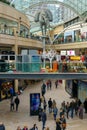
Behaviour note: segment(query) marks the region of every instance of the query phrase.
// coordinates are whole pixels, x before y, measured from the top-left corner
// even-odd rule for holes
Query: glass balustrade
[[[13,72],[11,73],[20,72],[33,73],[37,72],[38,73],[48,73],[52,72],[55,73],[87,73],[87,63],[86,61],[82,62],[81,60],[77,61],[73,61],[67,60],[69,61],[62,60],[64,61],[59,62],[54,59],[50,64],[50,61],[46,59],[45,60],[45,69],[44,66],[43,60],[41,55],[16,55],[18,56],[14,55],[0,55],[0,72]],[[13,56],[13,61],[12,59]]]

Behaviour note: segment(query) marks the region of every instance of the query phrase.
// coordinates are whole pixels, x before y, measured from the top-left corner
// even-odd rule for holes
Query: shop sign
[[[73,50],[69,50],[68,52],[67,50],[67,55],[70,56],[74,56],[75,55],[75,51]]]
[[[80,60],[80,56],[70,56],[70,60]]]
[[[64,49],[62,52],[61,50],[61,55],[66,55],[66,51]]]

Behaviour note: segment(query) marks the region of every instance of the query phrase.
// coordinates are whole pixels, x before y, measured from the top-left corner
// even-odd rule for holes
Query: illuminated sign
[[[30,115],[38,115],[38,110],[40,103],[40,93],[30,93],[30,109],[29,107],[30,111]]]
[[[70,56],[70,60],[80,60],[80,56]]]
[[[62,52],[61,50],[61,55],[66,55],[66,51],[64,49]]]
[[[69,50],[68,52],[67,50],[67,55],[72,56],[76,55],[75,54],[75,51],[73,50]]]

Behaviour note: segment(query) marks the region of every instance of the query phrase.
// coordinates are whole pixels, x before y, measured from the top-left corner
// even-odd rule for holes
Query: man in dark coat
[[[41,91],[43,97],[46,92],[46,85],[43,81],[43,83],[41,87]]]
[[[41,118],[42,116],[42,130],[44,130],[47,119],[47,116],[45,111],[43,110],[42,114]]]
[[[16,109],[17,112],[18,110],[18,108],[20,101],[18,97],[18,95],[15,99]]]
[[[38,128],[36,124],[34,124],[32,128],[29,130],[38,130]]]
[[[84,105],[85,113],[87,113],[87,97],[84,102]]]
[[[3,123],[1,121],[0,123],[0,130],[5,130],[5,127]]]
[[[57,119],[56,120],[56,130],[61,130],[61,123],[59,118]]]
[[[51,97],[48,102],[49,113],[53,112],[52,111],[52,102]]]

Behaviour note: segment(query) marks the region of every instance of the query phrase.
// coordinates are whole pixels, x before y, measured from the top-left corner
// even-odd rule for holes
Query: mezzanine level
[[[63,61],[59,62],[55,60],[51,61],[53,62],[51,64],[50,61],[45,59],[45,68],[43,67],[44,65],[44,63],[41,55],[0,55],[0,79],[6,78],[9,79],[87,79],[87,62],[77,61]],[[77,57],[75,58],[79,58],[81,57]],[[72,56],[71,58],[73,58]]]

